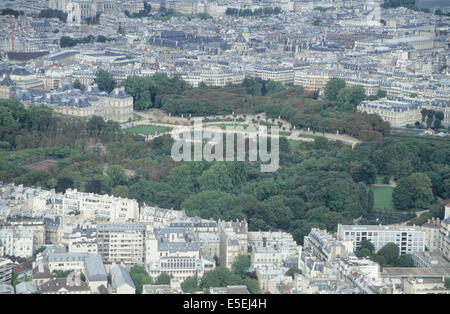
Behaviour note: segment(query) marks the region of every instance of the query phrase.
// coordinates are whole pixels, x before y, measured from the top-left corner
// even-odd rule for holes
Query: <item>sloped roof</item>
[[[136,288],[130,274],[126,268],[120,265],[116,264],[111,267],[111,272],[112,276],[114,279],[116,287],[123,287],[121,286],[127,285],[133,288],[133,289],[137,289]]]
[[[89,282],[96,281],[107,281],[107,276],[106,271],[101,258],[99,255],[95,254],[90,254],[85,260],[85,266],[86,276]]]

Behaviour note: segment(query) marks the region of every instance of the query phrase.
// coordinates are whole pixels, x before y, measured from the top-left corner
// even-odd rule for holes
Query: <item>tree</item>
[[[372,184],[375,183],[376,179],[376,168],[373,164],[368,161],[363,161],[362,163],[358,162],[352,162],[350,172],[352,177],[355,182],[364,182],[368,184]]]
[[[113,187],[117,187],[119,185],[123,185],[127,183],[128,179],[128,177],[124,169],[120,166],[116,165],[111,165],[113,166],[109,166],[106,172],[111,181]]]
[[[220,287],[225,287],[229,285],[237,285],[241,283],[241,278],[237,275],[231,272],[228,268],[222,266],[218,266],[213,270],[209,271],[203,275],[200,286],[201,288]]]
[[[200,290],[199,285],[199,280],[196,275],[192,277],[187,277],[181,284],[181,288],[184,293],[194,293],[199,290]]]
[[[332,101],[335,100],[340,90],[346,87],[346,85],[345,80],[339,78],[333,77],[326,83],[325,90],[325,98]]]
[[[248,268],[250,267],[250,258],[246,255],[242,254],[238,256],[237,256],[232,264],[232,271],[236,274],[243,278],[244,277],[246,276],[248,272]]]
[[[106,36],[102,35],[98,35],[96,39],[96,42],[103,43],[105,43],[108,39]]]
[[[57,180],[57,185],[56,183],[55,191],[58,193],[66,193],[64,192],[68,189],[72,189],[74,185],[74,181],[69,177],[62,177]]]
[[[422,122],[425,122],[425,118],[427,117],[428,110],[426,108],[422,108],[421,110]]]
[[[450,277],[445,277],[444,282],[444,286],[446,289],[450,289]]]
[[[299,273],[298,274],[302,275],[302,271],[300,269],[296,268],[289,268],[289,270],[284,274],[287,276],[291,276],[293,280],[295,276],[295,274]]]
[[[220,191],[229,192],[233,187],[232,180],[225,162],[216,162],[207,170],[203,172],[203,174],[199,177],[198,182],[200,183],[201,189],[206,190],[216,190]]]
[[[372,189],[369,189],[368,194],[368,213],[372,213],[374,208],[374,194]]]
[[[52,178],[48,180],[46,186],[50,189],[55,189],[57,185],[57,180],[54,178]]]
[[[400,255],[395,265],[397,267],[415,267],[413,258],[412,257],[410,254],[404,254]]]
[[[389,242],[378,251],[377,255],[383,256],[388,264],[393,265],[396,263],[399,257],[399,250],[398,246],[394,243],[393,242]]]
[[[156,282],[154,283],[157,285],[169,285],[172,278],[172,276],[165,272],[162,272],[157,278]]]
[[[127,198],[128,196],[129,190],[128,186],[122,185],[118,185],[120,186],[115,187],[111,190],[111,194],[117,197]]]
[[[145,77],[132,76],[128,76],[124,82],[122,83],[125,88],[126,92],[133,97],[133,105],[135,110],[144,110],[150,108],[152,105],[152,96],[150,91],[151,85],[151,78]]]
[[[60,44],[61,48],[70,47],[72,47],[76,45],[77,43],[78,42],[74,40],[69,36],[62,36],[60,39]]]
[[[372,256],[371,252],[366,248],[362,248],[362,249],[357,250],[355,253],[356,256],[360,258],[363,257],[368,257]]]
[[[377,255],[372,256],[371,260],[377,263],[381,266],[384,266],[388,264],[384,256],[380,255],[377,254]]]
[[[146,271],[144,267],[136,265],[137,266],[133,266],[130,270],[130,275],[135,285],[136,289],[136,294],[142,294],[144,284],[153,284],[153,280]]]
[[[362,240],[360,243],[360,249],[367,249],[370,253],[371,255],[375,250],[375,248],[371,241],[367,240]]]
[[[204,190],[187,198],[180,206],[185,209],[189,216],[199,216],[205,219],[210,219],[212,216],[214,219],[225,218],[227,213],[231,213],[233,209],[237,204],[237,200],[235,196],[221,191],[213,190]]]
[[[242,85],[245,89],[246,87],[247,92],[252,95],[257,96],[263,95],[263,80],[259,78],[255,78],[247,77],[243,80]]]
[[[247,287],[248,291],[252,294],[259,294],[261,293],[258,280],[249,277],[245,277],[247,278],[242,279],[240,283],[238,284],[244,285]]]
[[[102,69],[101,69],[97,71],[94,81],[98,86],[98,87],[101,91],[105,91],[109,94],[116,86],[116,81],[109,72],[106,71]]]
[[[268,80],[266,84],[266,95],[270,95],[275,94],[281,91],[285,90],[285,86],[280,82],[272,81],[274,80]]]
[[[101,194],[102,190],[102,183],[100,180],[96,179],[91,179],[90,181],[86,182],[85,189],[86,192],[90,193]]]
[[[15,288],[17,284],[21,283],[20,282],[18,279],[18,274],[13,270],[12,272],[11,283],[13,286]]]
[[[85,85],[81,83],[78,79],[76,79],[73,84],[73,88],[81,90],[84,90],[85,89]]]
[[[361,86],[352,86],[354,87],[340,89],[336,97],[337,103],[340,110],[345,111],[349,111],[351,110],[361,103],[366,97],[364,88]]]
[[[397,185],[394,189],[393,194],[393,202],[396,209],[403,210],[414,208],[424,208],[428,206],[434,199],[432,188],[432,184],[430,178],[426,174],[422,173],[415,173],[407,177],[402,178],[398,180]]]
[[[62,11],[53,9],[44,9],[39,12],[39,17],[42,18],[57,18],[62,22],[66,23],[68,14]]]

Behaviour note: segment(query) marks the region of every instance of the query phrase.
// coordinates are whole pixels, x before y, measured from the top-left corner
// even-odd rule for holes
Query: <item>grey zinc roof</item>
[[[26,70],[26,69],[22,67],[18,67],[14,69],[11,73],[13,75],[25,76],[32,75],[32,73]]]
[[[124,285],[128,285],[135,289],[135,286],[130,274],[126,268],[120,265],[116,264],[111,267],[111,272],[114,278],[116,287],[120,287]]]
[[[6,77],[2,80],[0,82],[0,86],[14,86],[16,85],[14,81],[8,76]]]
[[[89,282],[96,281],[107,281],[107,276],[106,271],[101,258],[99,255],[95,254],[90,254],[85,260],[85,266],[86,276]]]
[[[37,292],[38,290],[37,286],[34,282],[30,281],[31,282],[23,282],[17,285],[16,284],[15,290],[16,288],[16,294],[33,293]]]

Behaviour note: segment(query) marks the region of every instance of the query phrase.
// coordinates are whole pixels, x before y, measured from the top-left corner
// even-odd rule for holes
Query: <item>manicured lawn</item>
[[[290,144],[291,149],[295,150],[301,143],[302,143],[304,142],[292,140],[288,140],[289,146]]]
[[[371,185],[370,190],[371,188],[374,194],[374,208],[377,209],[383,209],[385,208],[393,211],[394,207],[392,199],[392,195],[394,188],[394,187],[385,186],[381,187],[377,186],[372,186]]]
[[[142,126],[137,126],[130,128],[126,129],[127,132],[137,133],[141,134],[152,135],[156,133],[156,132],[160,133],[168,131],[169,131],[173,128],[157,126],[145,125],[140,125]]]

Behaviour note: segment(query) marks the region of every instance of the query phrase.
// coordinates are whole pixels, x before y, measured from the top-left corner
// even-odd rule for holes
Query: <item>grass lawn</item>
[[[301,141],[289,140],[288,139],[289,146],[290,144],[291,149],[295,150],[301,143],[305,143]]]
[[[374,209],[383,209],[385,208],[390,210],[394,210],[394,207],[392,199],[392,192],[393,194],[394,187],[386,187],[372,186],[369,188],[373,191],[374,195]]]
[[[156,133],[156,132],[160,133],[168,131],[169,131],[173,128],[167,127],[156,126],[146,125],[140,125],[142,126],[137,126],[130,128],[126,129],[127,132],[137,133],[141,134],[152,135]]]

